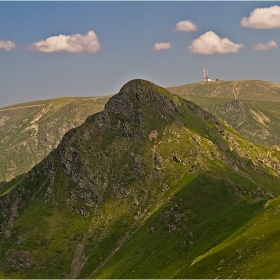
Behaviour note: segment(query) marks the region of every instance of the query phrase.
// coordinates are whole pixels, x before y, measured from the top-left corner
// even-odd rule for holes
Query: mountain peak
[[[204,278],[209,274],[213,279],[221,275],[227,279],[233,272],[223,273],[225,265],[220,271],[216,258],[212,259],[218,267],[214,270],[203,261],[211,248],[231,249],[222,245],[227,238],[232,241],[234,234],[243,234],[244,226],[263,209],[263,204],[279,194],[279,172],[280,160],[279,154],[248,142],[216,118],[193,103],[172,95],[164,89],[152,83],[141,80],[133,80],[124,85],[120,92],[111,98],[103,111],[89,117],[85,123],[67,133],[58,147],[29,172],[6,183],[0,183],[0,277],[5,278],[95,278],[99,279],[160,278]],[[230,257],[224,261],[229,266],[235,264],[236,255],[224,254]],[[255,242],[266,242],[260,233],[260,241],[253,239],[251,252],[255,252]],[[241,276],[237,267],[233,278]],[[234,252],[245,245],[239,243]],[[249,231],[256,222],[252,220]],[[199,266],[205,263],[204,270]],[[251,276],[250,271],[245,276]]]
[[[155,87],[159,87],[157,85],[149,81],[142,79],[135,79],[128,81],[120,90],[120,92],[128,92],[132,90],[130,89],[134,89],[134,90],[138,88],[138,89],[141,88],[144,90],[145,90],[145,88]]]
[[[120,115],[130,121],[131,119],[136,124],[141,124],[140,117],[149,115],[153,118],[159,118],[167,120],[171,120],[174,119],[173,112],[180,112],[181,102],[178,97],[172,95],[165,89],[151,82],[139,79],[135,79],[127,83],[120,89],[119,93],[113,96],[107,103],[104,110],[95,117],[95,122],[100,127],[107,128],[111,128],[113,119],[118,118]]]
[[[174,95],[173,95],[167,90],[149,81],[144,80],[140,79],[135,79],[128,82],[120,89],[119,94],[120,95],[125,95],[129,97],[136,97],[136,99],[141,102],[139,103],[145,104],[152,101],[152,102],[161,97],[167,97],[170,99],[174,100],[176,99]]]

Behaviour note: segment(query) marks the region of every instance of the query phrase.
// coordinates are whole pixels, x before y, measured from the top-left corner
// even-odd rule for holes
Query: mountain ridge
[[[66,98],[67,97],[44,100],[40,100],[32,102],[17,104],[0,109],[0,181],[6,180],[10,180],[15,176],[28,171],[33,166],[41,160],[54,148],[57,146],[65,132],[81,123],[90,115],[95,112],[101,111],[110,96],[102,97],[84,97],[76,98],[72,97]],[[200,97],[191,95],[182,95],[180,96],[198,104],[211,113],[226,121],[242,135],[254,143],[280,149],[280,103],[276,102],[260,101],[233,99],[232,93],[230,93],[231,98]],[[226,85],[230,82],[220,82],[216,83],[198,83],[201,88],[201,94],[209,95],[209,90],[205,91],[204,87]],[[267,82],[256,81],[261,84],[263,99],[267,99],[266,95],[274,84]],[[240,111],[236,106],[236,101],[245,109]],[[40,119],[36,122],[36,117],[40,117],[40,110],[45,110]],[[240,84],[243,81],[232,81],[231,86],[236,83]],[[244,81],[253,85],[254,81]]]
[[[214,82],[208,83],[199,83],[170,88],[170,91],[179,95],[202,106],[205,110],[226,121],[242,135],[254,143],[280,149],[280,113],[279,115],[280,107],[280,85],[262,81],[246,80],[244,81]]]
[[[83,122],[88,115],[102,110],[108,97],[100,98],[60,98],[44,100],[18,104],[0,109],[0,181],[6,180],[10,180],[15,176],[28,171],[32,167],[46,156],[52,149],[56,147],[66,132],[71,128],[77,126]]]
[[[210,248],[218,245],[259,213],[266,202],[277,197],[280,193],[279,185],[280,161],[279,152],[253,144],[240,136],[223,122],[197,105],[174,95],[148,81],[134,80],[124,85],[119,93],[109,100],[104,110],[89,117],[82,125],[67,132],[57,148],[25,175],[21,175],[6,183],[0,183],[0,235],[0,266],[1,276],[14,278],[169,278],[184,272],[182,278],[187,278],[189,266],[194,259],[207,252]],[[188,271],[179,270],[184,266]]]
[[[257,80],[238,80],[236,81],[229,81],[209,82],[207,83],[203,82],[184,85],[171,87],[166,88],[171,92],[180,95],[194,96],[207,97],[226,98],[246,100],[265,101],[276,102],[280,102],[280,85],[275,83],[265,81]]]

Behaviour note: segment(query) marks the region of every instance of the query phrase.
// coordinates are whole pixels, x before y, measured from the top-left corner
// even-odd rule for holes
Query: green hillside
[[[280,196],[280,152],[256,145],[246,140],[230,127],[192,102],[170,94],[166,90],[147,81],[133,80],[124,85],[120,92],[109,100],[103,111],[88,117],[84,124],[67,132],[58,147],[26,174],[0,184],[0,276],[7,278],[193,278],[207,278],[212,272],[212,256],[205,255],[213,248],[222,254],[228,247],[233,237],[238,235],[246,241],[252,235],[242,235],[244,229],[262,217],[268,201]],[[279,235],[275,228],[268,226],[265,234]],[[247,271],[248,278],[256,274],[256,267],[252,265],[252,269]],[[270,275],[273,279],[280,271],[277,266]],[[263,278],[267,275],[261,268],[257,277]],[[261,238],[261,233],[256,228],[254,237]],[[229,257],[225,262],[233,261],[236,256]],[[203,270],[197,267],[204,264]],[[251,261],[249,253],[247,259]]]
[[[272,147],[273,146],[280,148],[280,85],[262,81],[233,81],[229,82],[222,82],[200,83],[169,88],[170,91],[198,104],[208,111],[224,120],[239,132],[244,137],[255,143]]]
[[[61,140],[63,136],[68,130],[81,124],[89,115],[102,110],[109,97],[93,98],[85,97],[83,98],[62,98],[36,101],[15,105],[0,109],[0,181],[9,180],[20,174],[26,172],[36,164],[40,162],[50,151],[56,147]],[[223,119],[234,128],[244,137],[257,144],[280,148],[280,103],[278,99],[279,95],[279,85],[261,81],[234,81],[234,82],[200,83],[170,88],[170,91],[198,104],[206,110]],[[234,98],[233,90],[239,92],[238,97],[243,99],[238,99],[241,103],[238,104]],[[275,99],[278,102],[270,102]]]
[[[204,82],[172,87],[166,88],[171,92],[180,95],[193,96],[202,97],[206,97],[225,98],[247,100],[263,101],[276,102],[280,102],[280,85],[273,83],[264,81],[256,80],[240,80],[238,81],[230,81],[212,82],[204,83]]]
[[[83,97],[85,98],[61,98],[37,101],[14,105],[0,109],[0,181],[9,180],[18,175],[28,171],[36,164],[40,162],[49,152],[57,146],[66,132],[72,128],[76,127],[85,121],[86,117],[92,114],[102,110],[109,97],[95,98]]]
[[[205,277],[203,271],[205,267],[212,266],[212,271],[208,273],[209,278],[253,278],[257,279],[262,278],[278,279],[280,275],[278,264],[280,260],[279,252],[280,244],[279,207],[279,196],[266,204],[257,216],[247,223],[231,236],[223,242],[211,250],[195,259],[190,270],[192,276]],[[184,270],[179,273],[184,276]]]

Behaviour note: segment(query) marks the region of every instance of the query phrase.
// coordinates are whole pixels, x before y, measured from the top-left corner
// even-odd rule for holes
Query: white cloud
[[[94,31],[89,31],[86,35],[76,34],[68,36],[66,35],[60,35],[47,38],[46,40],[42,40],[31,45],[27,48],[30,50],[49,53],[56,52],[70,52],[74,53],[85,52],[92,54],[100,50],[100,44],[97,36]]]
[[[163,42],[159,43],[155,43],[153,49],[154,50],[166,50],[171,48],[171,43],[166,43]]]
[[[3,49],[7,51],[11,51],[12,49],[16,48],[16,44],[14,42],[7,40],[9,41],[2,41],[4,40],[0,41],[0,49]]]
[[[184,20],[186,21],[181,21],[177,23],[175,29],[173,30],[187,32],[193,31],[197,31],[198,29],[197,25],[196,25],[190,21],[188,20]]]
[[[262,43],[254,44],[253,49],[256,50],[266,50],[275,49],[279,46],[278,45],[274,40],[269,41],[271,42],[266,43]]]
[[[237,44],[232,42],[227,38],[221,38],[216,34],[212,31],[209,31],[202,35],[198,38],[192,41],[191,45],[187,46],[190,51],[190,52],[204,55],[212,55],[218,53],[235,53],[239,51],[239,49],[244,47],[243,44]]]
[[[280,28],[280,7],[276,5],[266,8],[257,8],[251,12],[249,18],[243,17],[241,21],[241,25],[242,27],[258,29],[267,29]]]

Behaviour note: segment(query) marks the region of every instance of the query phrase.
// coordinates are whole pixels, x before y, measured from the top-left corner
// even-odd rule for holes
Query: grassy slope
[[[207,113],[194,108],[192,104],[182,105],[174,120],[162,118],[163,114],[155,108],[157,102],[141,105],[137,99],[130,97],[130,101],[134,104],[135,115],[128,117],[121,114],[110,114],[111,124],[120,128],[104,129],[98,128],[95,122],[101,114],[93,115],[81,126],[68,132],[56,150],[32,170],[26,177],[22,176],[0,186],[3,192],[14,186],[13,190],[7,195],[2,196],[0,222],[6,221],[10,214],[17,213],[12,227],[6,226],[0,239],[0,264],[2,276],[12,278],[72,278],[76,277],[157,278],[188,278],[190,272],[183,269],[196,258],[224,241],[256,215],[268,199],[280,193],[279,178],[273,176],[275,170],[257,162],[270,150],[250,143],[238,135],[230,128],[221,129],[217,120]],[[155,167],[155,151],[162,156],[163,168]],[[149,140],[150,131],[158,129],[158,137]],[[70,176],[63,171],[68,165],[71,161],[71,169]],[[275,151],[270,155],[279,161],[280,155]],[[14,202],[22,200],[17,209]],[[176,102],[184,102],[178,98],[173,97]],[[134,137],[128,136],[131,132],[135,133]],[[139,127],[142,133],[139,137]],[[11,202],[13,207],[9,208]]]
[[[277,279],[280,275],[278,265],[280,259],[279,252],[280,246],[279,207],[279,197],[268,202],[258,215],[247,223],[231,236],[212,250],[201,256],[196,260],[191,268],[191,275],[195,275],[201,278],[206,277],[204,272],[208,267],[212,267],[212,271],[207,275],[211,278],[221,277],[219,278],[260,278]]]
[[[257,80],[245,80],[243,81],[227,81],[223,82],[199,83],[185,85],[166,88],[171,92],[180,95],[188,95],[202,97],[231,98],[232,99],[236,98],[243,100],[269,101],[270,102],[280,102],[280,85],[268,82]]]
[[[258,194],[260,186],[273,188],[273,194],[279,191],[279,179],[271,177],[265,177],[254,170],[249,173],[254,182],[242,176],[242,172],[234,172],[231,168],[220,167],[220,168],[201,173],[193,177],[187,176],[182,178],[177,184],[171,199],[166,199],[161,208],[156,211],[128,241],[101,269],[91,275],[91,278],[121,278],[125,279],[134,278],[214,278],[209,276],[212,269],[212,264],[194,271],[190,266],[195,259],[200,256],[202,252],[206,252],[220,243],[241,228],[262,210],[266,198]],[[87,277],[89,270],[93,267],[89,261],[79,277]],[[262,278],[267,274],[260,270],[258,278]],[[254,270],[249,270],[247,276],[253,275]],[[259,182],[258,188],[255,183]],[[179,174],[179,166],[177,166]]]
[[[280,98],[280,89],[279,85],[267,82],[259,81],[231,81],[233,82],[202,83],[193,84],[169,88],[170,91],[196,103],[203,107],[204,109],[225,120],[233,127],[244,137],[258,144],[269,146],[280,146]],[[240,100],[244,110],[238,108],[234,108],[235,95]]]
[[[280,102],[275,102],[275,103],[264,101],[242,100],[241,104],[245,108],[242,110],[234,109],[233,102],[228,99],[187,96],[186,99],[190,100],[201,106],[206,110],[224,120],[233,127],[244,137],[255,143],[271,147],[280,145]]]
[[[34,165],[42,160],[50,151],[56,147],[66,132],[70,129],[82,123],[90,115],[103,109],[109,97],[103,97],[98,99],[88,98],[61,98],[37,101],[14,105],[0,109],[0,181],[6,180],[10,180],[14,177],[31,169]]]
[[[193,260],[203,252],[217,245],[229,235],[251,218],[262,206],[263,202],[255,203],[250,203],[243,201],[236,201],[235,194],[230,192],[225,185],[221,184],[222,177],[208,173],[199,176],[189,183],[186,183],[182,189],[173,196],[172,200],[165,204],[162,208],[149,218],[138,232],[134,234],[131,238],[105,266],[95,274],[91,278],[122,278],[126,279],[133,278],[190,278],[187,268],[185,273],[178,275],[180,269],[191,264]],[[194,273],[193,278],[199,278]],[[243,218],[237,219],[238,215]],[[168,227],[168,225],[173,225],[173,227]]]

